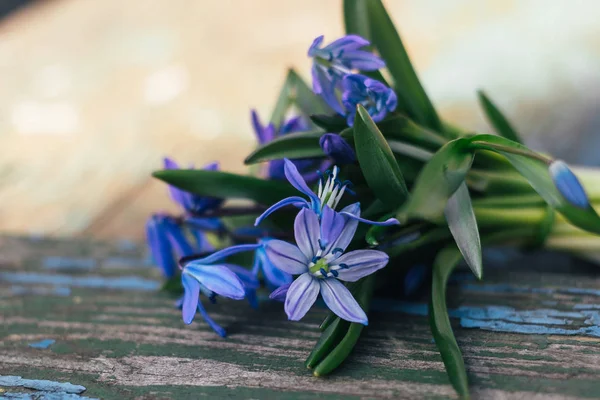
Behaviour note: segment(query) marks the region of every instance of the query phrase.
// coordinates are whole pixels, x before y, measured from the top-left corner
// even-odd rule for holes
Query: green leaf
[[[430,150],[437,150],[447,142],[445,138],[436,132],[417,124],[405,115],[399,114],[393,114],[376,125],[385,137],[391,139],[396,139],[418,145]]]
[[[408,191],[401,171],[387,142],[367,112],[362,105],[358,105],[354,125],[354,141],[358,160],[366,181],[368,185],[379,199],[390,207],[398,207],[404,202],[408,195]]]
[[[434,153],[417,146],[399,141],[395,140],[388,140],[388,144],[393,153],[398,155],[410,157],[416,160],[426,162],[432,158]]]
[[[347,122],[345,118],[337,114],[333,115],[321,114],[314,114],[309,117],[313,123],[327,132],[331,133],[335,133],[340,132],[348,127]]]
[[[367,1],[361,0],[344,0],[343,4],[344,20],[346,33],[351,34],[356,34],[361,36],[368,40],[371,40],[368,13]]]
[[[274,110],[269,121],[277,127],[281,126],[290,107],[295,104],[305,115],[309,116],[315,114],[324,114],[331,113],[330,109],[322,99],[321,97],[314,94],[311,89],[295,71],[294,69],[289,69],[286,79],[278,97]]]
[[[319,157],[325,157],[318,140],[326,133],[321,131],[311,131],[309,132],[301,132],[282,135],[260,147],[250,154],[245,160],[245,164],[250,164],[277,159],[287,158],[291,159]]]
[[[478,93],[479,102],[485,113],[488,120],[493,127],[496,133],[508,139],[519,143],[523,143],[519,135],[497,107],[481,89]]]
[[[548,168],[552,160],[534,152],[522,145],[502,137],[491,135],[477,135],[470,138],[470,148],[494,151],[505,156],[513,166],[529,183],[534,190],[552,207],[560,213],[574,225],[587,231],[600,234],[600,218],[591,205],[585,208],[574,206],[563,197],[554,184]]]
[[[306,368],[314,368],[319,362],[323,360],[334,346],[337,345],[347,332],[349,327],[350,323],[335,316],[335,317],[324,330],[313,350],[305,362]]]
[[[433,106],[419,80],[401,40],[385,8],[380,0],[363,1],[362,8],[366,6],[368,13],[368,25],[369,33],[367,37],[377,49],[382,57],[386,62],[387,67],[394,80],[396,92],[398,96],[399,104],[406,106],[406,112],[419,123],[429,128],[442,132],[443,128],[439,118]],[[364,30],[363,26],[355,22],[355,26],[359,27]],[[359,9],[358,12],[362,11],[364,14],[364,9]]]
[[[332,350],[315,366],[313,374],[316,376],[323,376],[329,374],[339,366],[350,354],[357,342],[365,326],[358,323],[349,323],[346,333],[333,350]],[[359,304],[365,311],[368,311],[373,293],[375,278],[374,274],[359,280],[351,291]],[[335,323],[334,321],[328,329]]]
[[[180,189],[199,195],[220,198],[231,198],[252,200],[260,204],[266,205],[270,205],[286,197],[298,195],[298,192],[289,184],[282,182],[262,179],[219,171],[197,170],[161,170],[153,173],[154,177],[159,179]]]
[[[452,141],[443,146],[422,169],[415,183],[410,197],[398,214],[398,219],[405,220],[412,218],[416,218],[435,221],[439,221],[449,199],[464,181],[473,160],[473,152],[469,150],[469,139],[461,138]]]
[[[438,253],[435,259],[433,268],[431,301],[429,307],[429,319],[432,332],[443,361],[451,383],[454,388],[462,398],[469,398],[468,380],[462,354],[455,339],[450,322],[447,310],[446,301],[446,288],[448,280],[452,272],[462,258],[460,251],[453,245],[444,249]]]
[[[474,274],[478,279],[482,279],[482,255],[481,244],[478,227],[469,192],[467,185],[463,182],[448,201],[445,210],[445,215],[449,228],[462,255]]]

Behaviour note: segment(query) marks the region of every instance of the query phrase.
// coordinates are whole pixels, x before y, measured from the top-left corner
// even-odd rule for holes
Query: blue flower
[[[282,135],[290,133],[306,131],[311,128],[304,117],[298,116],[287,120],[277,129],[271,122],[267,125],[263,125],[260,120],[256,111],[252,109],[251,116],[252,126],[260,145],[263,145]],[[320,161],[317,159],[298,159],[293,162],[303,174],[308,181],[314,181],[319,177],[313,172]],[[284,165],[283,160],[271,160],[268,164],[267,176],[271,179],[276,179],[281,180],[285,178],[284,173]]]
[[[276,288],[292,282],[292,276],[275,267],[266,254],[265,246],[269,241],[274,240],[271,238],[264,238],[259,240],[260,247],[256,248],[254,263],[252,270],[255,277],[262,271],[263,276],[268,286],[272,288]]]
[[[170,185],[169,184],[169,189],[172,199],[183,208],[186,213],[194,215],[199,215],[207,211],[215,209],[219,207],[223,203],[223,199],[196,195],[182,190]],[[175,170],[180,169],[178,164],[173,160],[169,158],[164,158],[164,168],[168,170]],[[202,169],[206,170],[215,171],[219,169],[218,163],[212,163],[207,165]]]
[[[321,137],[319,142],[322,149],[325,154],[330,157],[338,164],[350,164],[356,162],[356,156],[354,151],[347,141],[338,134],[331,133],[327,133]]]
[[[183,322],[190,325],[198,311],[211,328],[221,336],[225,337],[226,331],[208,316],[199,298],[199,294],[202,293],[212,300],[218,295],[238,300],[244,299],[248,290],[252,291],[258,287],[258,283],[254,280],[249,272],[238,266],[226,263],[214,264],[234,254],[246,251],[255,251],[260,245],[243,245],[233,246],[216,252],[206,257],[188,262],[183,268],[181,276],[184,292],[182,304],[181,302]]]
[[[358,221],[344,216],[331,216],[336,223],[331,223],[322,218],[319,222],[319,217],[312,209],[304,208],[297,215],[294,226],[296,245],[279,240],[270,240],[265,245],[267,256],[276,267],[292,275],[300,275],[291,285],[282,287],[272,293],[271,298],[280,299],[285,294],[284,308],[290,320],[300,320],[312,306],[320,293],[324,301],[331,311],[342,319],[367,325],[368,321],[367,316],[350,292],[340,281],[354,282],[386,266],[390,257],[386,253],[375,250],[355,250],[344,254],[345,250],[352,240],[357,229]]]
[[[343,90],[342,101],[347,111],[347,122],[349,126],[353,126],[356,108],[358,104],[364,106],[373,120],[377,122],[381,121],[387,114],[395,109],[397,105],[397,97],[394,91],[380,82],[376,80],[360,74],[353,74],[344,76],[342,83]]]
[[[174,257],[174,251],[181,257],[187,256],[194,253],[194,249],[186,238],[181,228],[172,217],[161,214],[154,214],[148,221],[146,225],[146,232],[147,240],[153,260],[161,268],[163,275],[167,278],[173,277],[178,270],[176,261]]]
[[[320,36],[315,39],[308,50],[308,55],[313,58],[312,75],[314,93],[321,95],[327,104],[331,106],[333,110],[342,115],[346,114],[336,95],[336,89],[338,89],[344,76],[351,73],[355,70],[370,71],[377,70],[385,66],[384,61],[370,52],[366,51],[360,49],[370,44],[367,40],[357,35],[347,35],[324,47],[321,46],[325,36]]]
[[[306,182],[293,163],[287,159],[284,159],[284,169],[285,175],[290,184],[310,199],[308,200],[298,196],[294,196],[286,198],[276,203],[263,212],[255,221],[255,225],[259,225],[263,219],[275,211],[285,206],[292,205],[301,208],[310,208],[315,214],[321,218],[332,218],[332,223],[338,221],[339,218],[333,221],[335,215],[340,214],[351,219],[374,225],[380,225],[384,226],[400,224],[396,219],[391,218],[383,222],[376,222],[360,218],[360,204],[356,203],[345,208],[338,213],[332,214],[344,194],[348,189],[350,182],[346,181],[343,182],[338,179],[339,168],[334,166],[332,172],[328,174],[326,182],[323,176],[319,181],[318,193],[314,193],[308,186]]]
[[[577,207],[582,208],[586,208],[590,207],[589,199],[583,187],[578,179],[565,162],[558,160],[554,160],[549,167],[549,171],[553,181],[557,189],[568,202]]]

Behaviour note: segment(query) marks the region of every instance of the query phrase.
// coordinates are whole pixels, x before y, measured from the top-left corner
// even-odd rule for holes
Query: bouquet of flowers
[[[463,259],[478,279],[483,279],[482,245],[508,245],[527,249],[539,247],[566,250],[588,257],[600,248],[600,218],[593,208],[600,203],[600,191],[593,191],[600,176],[596,170],[573,169],[589,189],[587,194],[575,173],[563,162],[524,147],[519,135],[487,95],[479,93],[481,105],[497,135],[472,133],[441,120],[419,81],[396,30],[380,0],[345,0],[343,6],[347,35],[327,44],[322,36],[314,39],[307,52],[313,61],[311,87],[290,69],[268,124],[262,123],[255,111],[250,118],[260,146],[244,162],[261,165],[246,176],[220,171],[216,162],[201,169],[180,169],[172,159],[165,159],[164,168],[153,176],[169,184],[170,195],[181,208],[181,215],[154,214],[147,223],[147,235],[152,255],[168,279],[165,288],[184,291],[179,303],[185,324],[191,323],[197,312],[221,337],[227,334],[206,312],[200,295],[213,302],[220,296],[247,301],[257,308],[260,291],[269,290],[271,300],[281,301],[289,320],[301,320],[320,296],[331,312],[319,327],[323,333],[305,362],[316,376],[329,374],[348,357],[368,322],[370,300],[379,294],[402,296],[414,291],[431,276],[430,320],[432,332],[453,385],[460,395],[468,398],[468,383],[462,356],[451,328],[445,300],[447,278]]]

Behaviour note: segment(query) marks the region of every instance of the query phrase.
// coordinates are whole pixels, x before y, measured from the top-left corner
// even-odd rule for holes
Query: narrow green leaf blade
[[[499,109],[484,92],[480,90],[478,93],[479,102],[485,113],[488,120],[493,127],[496,133],[508,139],[519,143],[523,143],[519,135]]]
[[[245,160],[245,164],[252,164],[277,159],[287,158],[292,159],[318,157],[325,157],[318,141],[325,132],[319,131],[311,131],[309,132],[300,132],[283,135],[260,147],[250,154]]]
[[[329,374],[339,366],[350,355],[360,336],[365,326],[358,323],[350,323],[346,333],[337,345],[315,366],[313,374],[316,376],[323,376]],[[371,275],[362,279],[353,285],[353,288],[349,288],[363,310],[368,311],[373,294],[375,279],[375,275]]]
[[[489,135],[477,135],[470,138],[470,146],[474,149],[490,150],[504,155],[513,166],[529,183],[534,190],[552,207],[560,213],[575,226],[593,233],[600,234],[600,218],[591,205],[585,208],[577,207],[564,198],[555,185],[549,172],[549,166],[550,160],[532,151],[523,145],[499,136]]]
[[[284,121],[285,117],[291,106],[295,104],[307,117],[313,114],[326,114],[332,112],[321,97],[314,94],[310,88],[294,69],[290,69],[287,75],[279,95],[274,109],[271,116],[270,121],[277,127],[281,126]]]
[[[367,3],[369,2],[362,0],[344,0],[343,3],[344,20],[346,33],[351,34],[356,34],[361,36],[370,41],[370,31],[368,14]]]
[[[295,90],[293,99],[296,106],[307,116],[318,114],[327,114],[333,112],[321,97],[315,94],[310,87],[294,69],[290,70],[290,75],[294,80],[295,84],[294,86]]]
[[[473,152],[469,150],[469,139],[460,138],[452,141],[443,146],[422,169],[416,180],[410,197],[398,214],[398,218],[402,220],[413,218],[438,221],[442,215],[449,199],[464,181],[473,161]]]
[[[386,62],[387,67],[394,80],[396,92],[399,98],[399,104],[403,104],[407,109],[408,114],[421,124],[429,128],[443,132],[443,128],[439,118],[434,108],[418,78],[398,33],[384,6],[380,0],[363,1],[367,6],[369,19],[368,26],[370,39]]]
[[[270,205],[286,197],[298,195],[298,192],[290,185],[283,182],[261,179],[249,176],[240,175],[219,171],[197,170],[161,170],[153,173],[154,177],[183,190],[199,195],[220,198],[231,198],[252,200],[260,204],[266,205]]]
[[[357,156],[360,166],[368,185],[379,199],[390,207],[398,207],[404,202],[408,195],[408,191],[401,171],[387,142],[365,109],[360,104],[357,109],[354,127],[354,140]]]
[[[447,203],[445,210],[446,221],[458,247],[467,264],[478,279],[482,279],[482,255],[481,242],[478,227],[469,192],[466,183],[462,183],[454,194],[450,198]]]
[[[432,332],[437,346],[439,350],[451,383],[454,388],[462,398],[469,398],[468,380],[462,354],[455,339],[450,322],[447,310],[446,301],[446,288],[448,280],[452,272],[462,258],[460,251],[454,246],[450,246],[439,252],[434,262],[432,284],[431,301],[429,307],[429,319]]]

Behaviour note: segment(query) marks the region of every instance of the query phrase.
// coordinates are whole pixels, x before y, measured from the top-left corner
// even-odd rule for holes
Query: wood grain
[[[317,327],[326,310],[316,308],[300,323],[287,322],[280,303],[262,302],[259,310],[252,310],[245,301],[221,301],[208,309],[212,316],[229,330],[229,338],[221,339],[199,320],[186,327],[170,296],[157,290],[161,278],[146,257],[144,247],[128,242],[100,242],[2,237],[0,241],[0,375],[17,375],[27,379],[46,379],[86,386],[87,390],[80,396],[106,399],[129,398],[253,398],[328,399],[381,398],[432,399],[455,398],[429,330],[423,301],[376,300],[369,325],[354,354],[334,375],[315,379],[302,364],[319,335]],[[486,257],[486,282],[474,282],[466,270],[453,275],[449,298],[457,339],[463,351],[475,399],[579,399],[600,397],[600,281],[594,266],[554,255],[540,254],[508,260]],[[28,346],[46,339],[56,340],[45,349]],[[6,393],[16,388],[0,387]],[[518,334],[526,330],[536,334]]]

